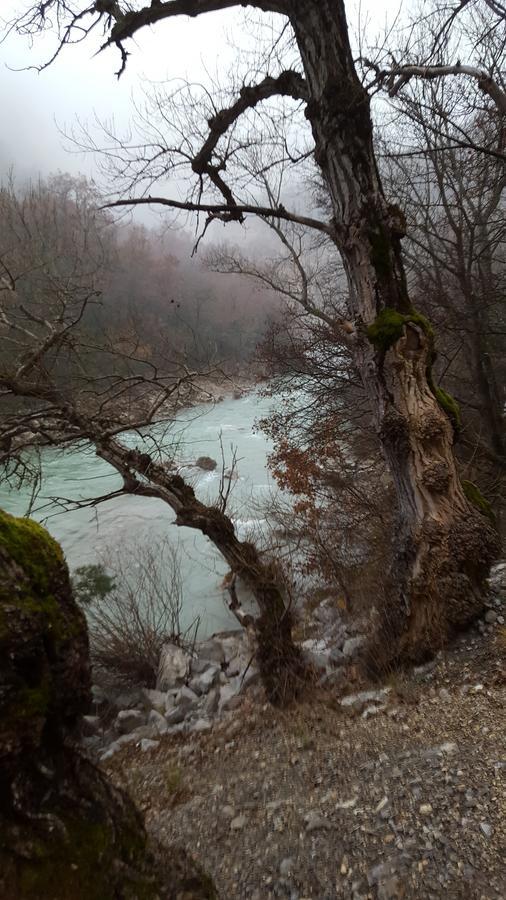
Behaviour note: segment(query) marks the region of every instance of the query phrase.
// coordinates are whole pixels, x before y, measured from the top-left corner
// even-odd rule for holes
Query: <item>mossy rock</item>
[[[87,712],[91,701],[91,684],[87,630],[84,615],[73,599],[68,572],[61,549],[44,528],[31,520],[15,518],[0,510],[0,758],[10,758],[12,766],[18,754],[36,751],[48,728],[53,734],[69,732],[83,713]]]
[[[0,896],[20,900],[157,900],[217,900],[212,882],[181,848],[161,848],[148,841],[141,816],[129,796],[111,785],[104,774],[89,761],[68,748],[59,755],[51,793],[21,825],[15,818],[0,817]],[[38,791],[32,777],[30,786],[34,800]]]
[[[91,698],[89,655],[86,620],[73,598],[69,577],[61,548],[39,524],[26,519],[16,519],[0,510],[0,798],[0,897],[19,900],[119,900],[213,900],[215,893],[211,882],[182,850],[165,848],[163,862],[149,846],[142,819],[130,798],[110,784],[104,774],[81,754],[73,738],[80,716],[88,711]]]

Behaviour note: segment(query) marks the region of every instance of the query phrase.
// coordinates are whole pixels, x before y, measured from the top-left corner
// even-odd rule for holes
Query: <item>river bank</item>
[[[505,896],[504,853],[506,838],[504,709],[506,705],[505,631],[499,620],[505,604],[504,582],[491,598],[488,611],[479,623],[432,663],[368,688],[366,697],[350,666],[338,685],[315,683],[300,704],[284,712],[268,707],[257,690],[245,694],[235,709],[205,731],[164,736],[144,751],[132,742],[102,764],[115,782],[127,787],[145,814],[148,831],[164,845],[184,846],[197,861],[204,863],[222,898],[233,900],[273,900],[281,897],[293,900],[440,900],[449,896],[458,900],[501,900]]]
[[[116,496],[97,506],[77,506],[122,488],[121,478],[108,464],[96,457],[92,447],[81,446],[64,450],[41,449],[42,479],[32,516],[43,523],[62,546],[71,570],[100,561],[106,556],[113,571],[116,556],[122,553],[133,560],[138,549],[167,539],[177,552],[183,589],[182,629],[188,627],[196,618],[200,619],[199,637],[203,639],[214,632],[235,628],[237,624],[224,602],[222,582],[228,569],[210,542],[192,529],[175,527],[173,512],[162,501],[132,496]],[[230,499],[230,511],[240,537],[251,536],[263,527],[265,514],[261,509],[276,487],[267,468],[267,455],[271,446],[263,434],[255,430],[255,420],[267,414],[273,401],[260,396],[257,391],[240,392],[238,386],[231,386],[232,392],[225,400],[202,404],[180,412],[170,427],[160,423],[145,440],[150,450],[156,444],[161,454],[174,457],[202,499],[211,502],[217,498],[222,465],[222,447],[226,466],[230,467],[234,448],[237,455],[237,469]],[[8,491],[5,486],[0,489],[0,506],[13,515],[25,515],[31,499],[30,488]],[[194,465],[199,456],[207,456],[218,462],[215,471],[204,471]],[[134,446],[144,438],[133,434],[129,439]]]

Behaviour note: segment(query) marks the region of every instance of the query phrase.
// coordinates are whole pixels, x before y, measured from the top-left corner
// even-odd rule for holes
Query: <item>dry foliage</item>
[[[110,591],[87,606],[87,613],[93,666],[103,679],[126,684],[155,686],[162,644],[169,642],[190,647],[195,641],[199,623],[198,618],[185,630],[180,622],[183,605],[183,595],[180,570],[176,549],[165,539],[149,544],[123,547],[108,568],[114,567],[114,586]]]

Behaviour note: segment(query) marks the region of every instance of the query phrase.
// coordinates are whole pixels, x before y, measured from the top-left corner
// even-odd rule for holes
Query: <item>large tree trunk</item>
[[[239,577],[251,591],[257,603],[260,615],[254,621],[257,641],[257,658],[262,681],[268,698],[274,705],[287,705],[300,694],[305,680],[305,667],[301,651],[292,638],[293,616],[281,573],[274,560],[263,560],[253,543],[238,540],[232,520],[223,512],[198,500],[191,486],[165,466],[152,460],[149,454],[127,449],[115,440],[97,442],[97,452],[120,472],[130,493],[158,498],[167,503],[176,513],[175,524],[197,529],[210,539],[229,565],[233,573]]]
[[[290,16],[303,62],[310,97],[306,114],[311,124],[316,147],[315,156],[327,182],[335,217],[336,237],[348,278],[351,310],[357,325],[355,360],[374,411],[377,430],[397,491],[399,522],[394,560],[383,613],[383,622],[376,660],[377,665],[423,658],[440,646],[454,629],[469,622],[482,608],[483,584],[497,549],[497,535],[490,521],[466,499],[456,468],[453,450],[455,410],[449,397],[435,391],[430,374],[433,339],[429,323],[415,314],[410,303],[401,254],[401,239],[404,233],[403,213],[385,200],[374,155],[369,98],[356,73],[349,44],[343,0],[294,0]]]

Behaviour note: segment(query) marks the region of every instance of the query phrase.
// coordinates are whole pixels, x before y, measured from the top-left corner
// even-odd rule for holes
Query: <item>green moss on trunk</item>
[[[466,480],[461,480],[462,488],[465,495],[469,502],[476,508],[494,524],[495,524],[495,516],[491,505],[482,494],[477,485],[470,481]]]
[[[420,326],[432,345],[434,340],[434,332],[430,321],[424,316],[413,309],[409,314],[405,315],[390,307],[385,307],[378,315],[375,320],[367,329],[368,338],[378,351],[383,354],[402,337],[404,326],[411,323]]]
[[[451,420],[455,432],[457,435],[461,427],[461,414],[458,402],[447,392],[441,388],[435,386],[432,375],[432,364],[436,356],[434,347],[435,337],[433,326],[425,316],[413,309],[408,315],[404,315],[392,308],[387,307],[380,312],[373,323],[367,328],[367,336],[378,352],[383,355],[402,337],[404,327],[411,323],[419,326],[427,337],[429,342],[428,360],[426,372],[427,382],[439,405]]]
[[[433,392],[440,406],[446,413],[452,422],[455,431],[459,431],[462,425],[460,406],[454,397],[440,387],[433,387],[430,385]]]

